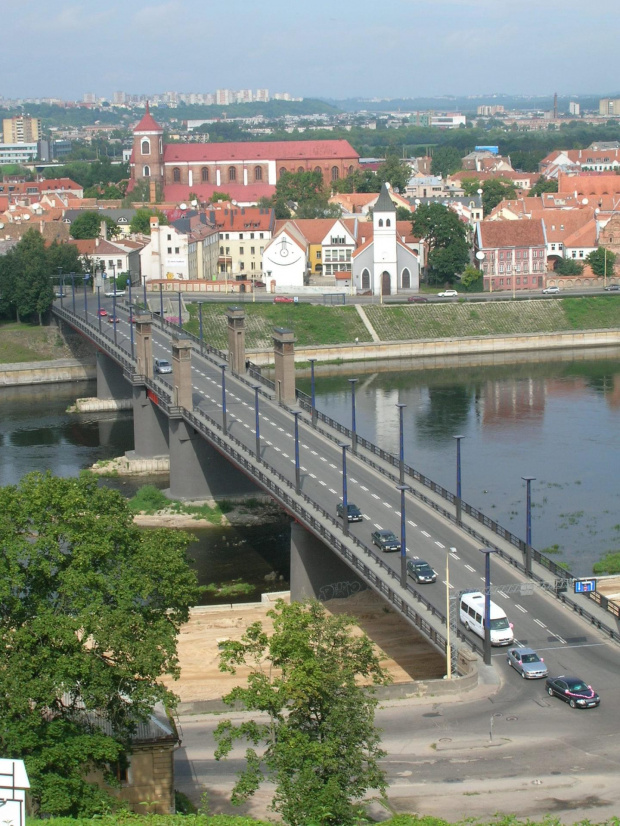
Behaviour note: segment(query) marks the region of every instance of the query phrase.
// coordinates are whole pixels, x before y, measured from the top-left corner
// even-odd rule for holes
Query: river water
[[[422,369],[414,362],[316,369],[316,407],[348,425],[351,421],[350,378],[356,378],[357,432],[396,455],[399,442],[398,402],[404,403],[404,449],[406,462],[445,487],[455,491],[456,453],[454,435],[462,435],[462,498],[519,535],[525,537],[525,485],[520,476],[537,477],[532,484],[532,544],[540,549],[558,545],[557,561],[566,560],[575,574],[586,576],[603,553],[620,548],[619,488],[620,450],[620,350],[547,356],[545,361],[495,366],[491,364],[473,367],[457,363],[442,369]],[[28,471],[50,469],[58,475],[71,476],[99,460],[114,457],[133,447],[132,413],[67,415],[66,408],[77,397],[95,395],[93,383],[2,390],[0,485],[15,483]],[[286,527],[271,528],[217,529],[201,531],[191,550],[201,581],[227,582],[240,576],[264,591],[264,577],[276,576],[269,589],[286,587],[288,538]],[[146,480],[125,482],[119,479],[106,482],[130,494]],[[310,393],[308,376],[297,379],[299,388]]]

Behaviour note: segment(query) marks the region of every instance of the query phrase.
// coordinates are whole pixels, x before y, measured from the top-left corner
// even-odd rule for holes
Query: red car
[[[426,303],[428,302],[428,298],[424,296],[417,295],[413,295],[408,297],[408,299],[407,299],[409,303]]]
[[[297,302],[297,298],[295,298],[287,296],[275,296],[274,299],[274,303],[295,303]]]
[[[100,317],[106,317],[108,314],[106,310],[102,308],[103,309],[99,309],[97,315]]]

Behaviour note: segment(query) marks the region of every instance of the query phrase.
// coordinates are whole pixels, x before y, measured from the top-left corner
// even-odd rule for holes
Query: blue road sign
[[[574,585],[574,593],[588,593],[596,591],[596,578],[592,578],[588,579],[575,580]]]

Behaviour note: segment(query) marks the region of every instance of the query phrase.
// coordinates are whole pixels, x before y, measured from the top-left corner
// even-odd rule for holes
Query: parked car
[[[448,289],[438,293],[438,297],[454,297],[458,296],[458,292],[456,290],[452,289]]]
[[[407,574],[411,577],[419,584],[432,583],[436,582],[437,578],[437,573],[426,561],[418,559],[415,560],[411,559],[407,561]]]
[[[389,530],[377,530],[372,533],[372,543],[384,551],[401,551],[401,543],[393,532]]]
[[[407,299],[409,303],[427,303],[428,301],[428,297],[424,296],[414,295],[408,297],[408,299]]]
[[[55,297],[58,298],[62,298],[66,297],[66,293],[60,290],[57,290],[55,293]]]
[[[108,314],[106,310],[102,308],[98,310],[97,315],[100,317],[106,317]]]
[[[543,294],[556,294],[560,293],[560,288],[556,286],[551,286],[544,288],[542,291]]]
[[[347,518],[349,522],[363,521],[363,516],[361,511],[356,505],[352,503],[347,503]],[[336,512],[338,517],[342,518],[343,514],[343,503],[338,503],[336,508]]]
[[[298,303],[298,297],[283,296],[274,296],[274,303]]]
[[[525,679],[536,679],[548,676],[548,669],[543,660],[533,649],[526,647],[517,647],[509,650],[507,654],[507,662],[513,668]]]
[[[607,286],[604,287],[605,291],[620,291],[620,285],[618,284],[611,284]]]
[[[597,707],[600,703],[600,697],[586,682],[577,677],[561,675],[562,676],[546,679],[546,685],[547,691],[550,696],[556,696],[568,703],[573,708],[584,708]]]
[[[154,369],[156,373],[161,374],[168,374],[173,372],[172,366],[168,360],[155,358],[154,361]]]

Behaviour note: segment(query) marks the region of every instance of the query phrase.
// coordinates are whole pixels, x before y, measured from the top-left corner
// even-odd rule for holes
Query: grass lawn
[[[62,340],[56,328],[23,324],[12,322],[0,323],[0,364],[5,364],[43,361],[66,357]]]
[[[620,294],[619,295],[591,296],[580,298],[566,298],[562,299],[563,308],[569,325],[568,329],[582,330],[589,329],[606,329],[620,327]]]

